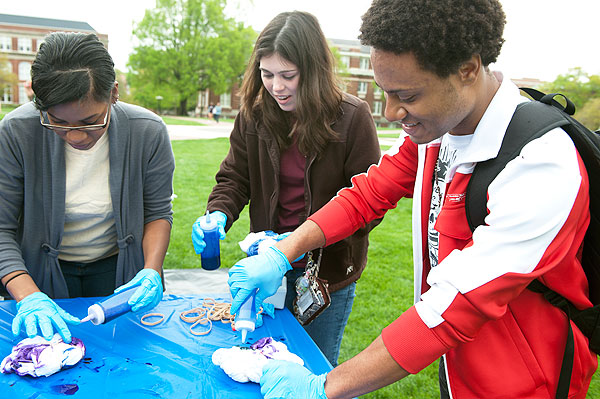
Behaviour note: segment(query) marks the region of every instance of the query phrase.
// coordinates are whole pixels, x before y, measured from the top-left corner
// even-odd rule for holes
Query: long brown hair
[[[280,148],[285,148],[289,146],[292,134],[296,136],[299,151],[305,155],[312,153],[320,154],[331,139],[337,136],[330,125],[339,117],[341,110],[342,93],[334,73],[334,58],[316,18],[311,14],[299,11],[281,13],[271,20],[258,37],[249,63],[247,67],[241,89],[242,103],[241,108],[242,116],[248,119],[259,119],[276,138]],[[265,88],[262,82],[259,64],[262,57],[269,56],[276,53],[287,61],[297,66],[299,73],[299,81],[296,102],[296,108],[294,112],[283,111]]]

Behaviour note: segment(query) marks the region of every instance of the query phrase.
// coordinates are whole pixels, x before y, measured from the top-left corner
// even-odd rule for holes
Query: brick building
[[[97,32],[86,22],[33,17],[4,14],[0,14],[0,53],[5,56],[8,62],[8,67],[18,78],[18,83],[12,87],[6,88],[0,92],[0,103],[21,104],[29,101],[27,86],[30,80],[30,69],[36,53],[46,34],[56,31],[65,31],[91,33],[95,33],[104,44],[108,47],[108,36]]]
[[[387,126],[388,124],[383,115],[385,100],[382,90],[375,84],[373,71],[370,64],[370,47],[362,45],[358,40],[352,40],[330,39],[330,43],[338,52],[341,58],[341,62],[346,69],[340,75],[344,91],[360,98],[367,102],[370,106],[375,123],[382,126]]]

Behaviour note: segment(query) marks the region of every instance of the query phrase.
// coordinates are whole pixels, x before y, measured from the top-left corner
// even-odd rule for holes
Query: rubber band
[[[143,324],[147,326],[154,326],[162,322],[165,318],[164,314],[158,313],[150,313],[143,315],[140,321]],[[156,321],[150,322],[144,320],[149,317],[159,317],[161,318]]]
[[[230,314],[231,303],[219,302],[211,298],[205,298],[200,306],[183,312],[180,315],[181,320],[187,323],[191,323],[190,329],[190,333],[197,336],[206,335],[212,330],[212,321],[220,321],[225,324],[231,323],[233,326],[234,316]],[[208,325],[208,329],[201,331],[194,330],[194,327],[199,325]]]
[[[230,313],[231,303],[219,302],[212,298],[205,298],[200,306],[184,311],[180,313],[180,319],[186,323],[191,324],[190,331],[191,335],[201,336],[209,334],[212,329],[213,321],[220,321],[225,324],[230,324],[235,331],[235,324],[234,322],[235,316]],[[142,316],[141,323],[148,326],[153,326],[158,324],[164,320],[164,315],[160,313],[150,313]],[[143,319],[151,316],[162,317],[158,321],[152,322],[148,322]],[[199,331],[193,329],[199,325],[202,326],[208,325],[207,329]],[[261,307],[258,313],[262,313],[263,309]]]

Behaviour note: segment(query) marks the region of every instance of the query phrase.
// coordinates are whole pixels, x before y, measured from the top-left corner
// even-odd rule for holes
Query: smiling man
[[[374,219],[382,216],[403,197],[413,198],[413,231],[415,282],[415,305],[407,310],[389,309],[399,315],[368,348],[326,374],[317,376],[302,367],[285,362],[270,362],[264,369],[260,387],[266,398],[351,398],[382,387],[421,370],[440,357],[441,398],[550,398],[556,395],[568,327],[567,316],[538,294],[525,288],[536,278],[581,308],[590,306],[587,283],[578,255],[589,221],[587,172],[567,133],[557,128],[526,145],[489,186],[486,223],[471,233],[465,214],[466,187],[476,164],[496,157],[508,125],[518,104],[527,101],[511,81],[488,67],[499,55],[505,18],[499,0],[376,0],[363,18],[361,41],[372,47],[371,58],[376,82],[386,94],[386,119],[401,123],[408,136],[365,173],[353,178],[353,187],[343,190],[288,237],[278,243],[270,258],[260,255],[230,269],[232,292],[239,294],[253,288],[255,282],[274,287],[291,260],[313,247],[332,244]],[[596,355],[589,350],[586,339],[574,325],[575,357],[570,380],[569,398],[584,398],[597,364]],[[234,303],[244,300],[243,295],[236,295]]]

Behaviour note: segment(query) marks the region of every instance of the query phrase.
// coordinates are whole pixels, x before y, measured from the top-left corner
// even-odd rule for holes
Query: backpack
[[[466,193],[466,210],[467,220],[472,231],[478,226],[484,224],[484,219],[487,214],[487,190],[490,183],[504,168],[508,162],[515,158],[526,144],[557,127],[561,127],[571,138],[585,165],[589,177],[590,223],[584,239],[582,258],[582,265],[588,281],[590,299],[594,306],[580,311],[567,300],[537,280],[531,282],[528,289],[542,294],[552,304],[562,309],[588,339],[590,348],[594,353],[600,353],[600,131],[593,132],[572,117],[575,111],[575,106],[569,99],[560,94],[545,94],[534,89],[522,88],[534,101],[519,104],[508,126],[497,157],[477,164],[469,181]],[[570,321],[567,341],[561,368],[556,398],[567,398],[573,364],[574,352],[573,334]],[[565,107],[553,99],[560,95],[566,102]]]

